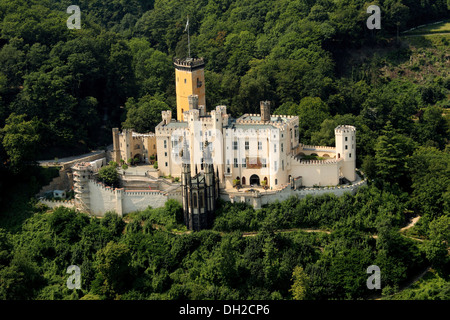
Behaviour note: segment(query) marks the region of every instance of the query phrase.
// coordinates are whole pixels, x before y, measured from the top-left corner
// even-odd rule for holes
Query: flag
[[[184,31],[186,31],[188,29],[189,23],[189,18],[187,18],[187,21],[186,26]]]

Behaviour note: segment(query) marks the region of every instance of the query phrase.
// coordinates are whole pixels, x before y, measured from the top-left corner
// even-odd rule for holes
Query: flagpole
[[[190,53],[190,39],[189,24],[189,16],[187,16],[187,24],[188,40],[188,56],[189,60],[191,58]]]

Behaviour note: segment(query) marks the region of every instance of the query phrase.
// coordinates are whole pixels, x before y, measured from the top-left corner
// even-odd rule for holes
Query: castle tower
[[[342,159],[343,163],[339,170],[341,170],[340,175],[345,177],[350,181],[355,181],[356,159],[356,129],[354,126],[346,125],[341,125],[335,128],[336,154],[336,160]]]
[[[124,147],[123,149],[125,150],[124,154],[125,156],[123,160],[126,162],[130,159],[132,158],[132,134],[133,130],[129,129],[124,129],[122,133],[122,134],[124,138]]]
[[[90,205],[89,180],[91,177],[91,167],[89,163],[79,163],[72,167],[72,168],[75,198],[74,200],[75,206],[78,210],[89,211]]]
[[[118,128],[114,128],[112,129],[113,139],[113,148],[112,157],[114,162],[119,163],[120,161],[121,156],[120,155],[120,147],[119,134],[119,130]]]
[[[205,91],[205,87],[204,68],[205,64],[203,58],[195,59],[187,58],[185,59],[178,59],[174,60],[177,104],[177,121],[184,121],[183,112],[190,110],[188,97],[192,95],[198,95],[197,106],[200,105],[206,106]]]
[[[271,117],[270,112],[270,101],[261,101],[260,103],[260,107],[261,121],[265,122],[269,122]]]

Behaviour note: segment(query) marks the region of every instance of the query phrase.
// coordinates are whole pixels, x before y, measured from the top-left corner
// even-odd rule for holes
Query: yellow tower
[[[188,97],[191,95],[198,95],[198,106],[202,105],[206,107],[205,92],[204,67],[204,62],[203,58],[197,59],[187,58],[185,59],[177,59],[174,61],[175,71],[176,90],[177,102],[177,121],[184,121],[183,111],[184,112],[189,110],[189,102]]]

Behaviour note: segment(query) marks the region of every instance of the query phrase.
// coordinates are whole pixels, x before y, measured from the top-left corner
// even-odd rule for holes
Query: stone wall
[[[301,161],[291,156],[291,166],[290,175],[295,178],[302,176],[302,185],[307,187],[311,187],[315,185],[320,186],[336,186],[339,182],[339,169],[342,164],[342,160],[311,160]]]
[[[168,193],[161,191],[133,190],[115,189],[96,182],[90,179],[89,184],[90,206],[90,213],[96,216],[104,216],[105,213],[109,211],[114,211],[121,216],[128,213],[145,209],[150,205],[152,208],[163,207],[169,198],[177,200],[181,202],[181,192]]]
[[[71,172],[70,172],[66,170],[60,170],[59,172],[59,176],[52,179],[52,181],[47,185],[42,187],[41,189],[36,196],[40,197],[44,196],[46,192],[56,190],[70,190],[72,186],[72,180],[71,182],[72,177]]]
[[[366,180],[362,180],[358,179],[357,182],[351,185],[347,185],[331,187],[303,188],[296,190],[292,189],[290,185],[285,185],[282,189],[274,191],[266,191],[260,190],[260,192],[250,192],[248,193],[244,192],[222,193],[220,194],[222,200],[234,202],[245,202],[257,209],[261,208],[261,206],[276,201],[283,201],[292,196],[296,196],[300,198],[304,198],[308,195],[315,196],[319,196],[330,193],[340,197],[346,193],[355,194],[359,187],[366,185]]]
[[[51,208],[55,208],[61,206],[69,208],[74,208],[75,206],[74,201],[72,200],[54,200],[40,199],[39,202],[46,205]]]

